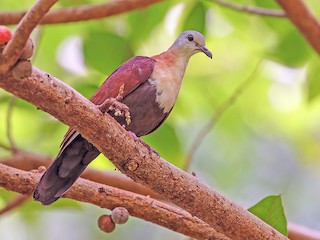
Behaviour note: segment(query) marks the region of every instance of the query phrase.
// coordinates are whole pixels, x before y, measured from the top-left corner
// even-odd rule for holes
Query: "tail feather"
[[[52,164],[46,171],[41,178],[34,192],[33,197],[35,200],[39,201],[44,205],[48,205],[52,203],[58,199],[68,190],[81,174],[85,169],[90,162],[97,157],[100,153],[93,145],[86,140],[79,134],[57,157]]]

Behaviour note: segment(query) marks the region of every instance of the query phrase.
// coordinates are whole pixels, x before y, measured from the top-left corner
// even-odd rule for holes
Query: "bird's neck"
[[[150,80],[151,84],[155,85],[157,92],[157,96],[156,100],[165,113],[169,112],[173,107],[178,95],[183,77],[190,57],[186,57],[174,49],[169,49],[169,50],[156,56],[152,57],[155,61],[155,66]]]
[[[186,68],[190,58],[191,57],[187,55],[182,53],[182,52],[175,48],[169,48],[167,51],[153,57],[153,59],[155,59],[158,64],[162,65],[163,69],[165,69],[169,72],[174,72],[176,76],[176,80],[181,82],[182,79],[186,70]]]

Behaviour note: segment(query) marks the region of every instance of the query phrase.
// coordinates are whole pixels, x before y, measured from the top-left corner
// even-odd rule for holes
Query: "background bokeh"
[[[268,195],[282,195],[286,215],[289,221],[320,229],[320,146],[320,100],[319,57],[290,22],[286,18],[264,17],[231,10],[220,6],[211,1],[188,0],[184,1],[165,1],[144,9],[101,20],[41,26],[32,34],[38,48],[32,62],[37,67],[57,77],[87,97],[91,96],[97,88],[116,67],[134,55],[152,56],[166,50],[183,29],[194,29],[202,32],[207,40],[207,46],[213,53],[213,60],[208,59],[204,54],[197,54],[190,61],[176,106],[164,125],[149,136],[142,138],[166,159],[177,166],[182,167],[196,136],[222,103],[232,96],[236,88],[250,78],[251,82],[243,85],[243,91],[234,104],[227,107],[219,120],[208,133],[194,155],[188,171],[195,171],[197,177],[244,207],[249,207]],[[108,211],[86,204],[79,203],[71,200],[62,199],[47,208],[32,201],[0,217],[0,240],[55,239],[187,239],[181,235],[138,219],[131,218],[127,224],[120,226],[112,233],[107,235],[99,230],[96,222],[99,216]],[[11,131],[14,139],[20,149],[54,157],[67,127],[46,113],[21,100],[17,99],[12,112]],[[11,95],[0,89],[0,143],[7,144],[6,127],[7,110]],[[29,9],[35,1],[1,0],[0,11],[16,11]],[[275,1],[255,0],[229,0],[233,3],[279,9]],[[115,171],[111,163],[104,156],[100,156],[90,166],[108,171]],[[58,2],[57,7],[99,3],[97,0],[64,0]],[[0,189],[0,209],[16,194]],[[316,16],[320,17],[320,1],[307,0],[306,3]],[[0,148],[0,157],[9,156],[10,152]]]

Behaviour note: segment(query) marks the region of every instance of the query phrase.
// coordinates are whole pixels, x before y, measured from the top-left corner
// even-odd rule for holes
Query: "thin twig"
[[[298,29],[307,40],[309,43],[317,52],[320,56],[320,23],[307,7],[303,1],[299,0],[277,0],[278,4],[286,11],[287,16],[290,20]]]
[[[261,63],[261,60],[259,60],[254,69],[246,80],[235,89],[231,96],[224,101],[220,106],[218,106],[216,110],[211,117],[207,123],[207,124],[202,127],[196,136],[188,152],[184,161],[184,165],[183,168],[186,172],[189,168],[194,155],[205,138],[213,128],[215,125],[220,119],[225,112],[232,106],[248,87],[252,82],[255,78],[254,77],[256,74],[258,70]]]
[[[145,8],[163,0],[118,0],[99,4],[94,4],[84,5],[76,7],[72,7],[60,9],[50,11],[43,19],[40,24],[52,24],[84,21],[103,18],[139,9]],[[4,12],[0,14],[0,24],[5,25],[16,24],[24,16],[25,12]]]
[[[58,0],[39,0],[23,17],[19,23],[16,30],[13,35],[12,39],[8,43],[4,49],[0,58],[0,74],[4,74],[15,64],[19,57],[30,35],[33,30],[39,23],[43,17],[49,10]]]
[[[96,183],[80,178],[77,181],[64,196],[78,201],[90,203],[99,206],[103,208],[107,208],[111,210],[119,206],[125,207],[129,211],[130,215],[146,220],[175,231],[197,239],[207,239],[228,240],[228,238],[218,232],[200,219],[183,210],[158,201],[149,197],[140,195],[101,184]],[[34,172],[27,172],[20,170],[1,164],[0,165],[0,185],[8,190],[30,195],[33,191],[41,175]]]
[[[28,200],[31,199],[30,195],[23,195],[19,194],[19,195],[15,197],[15,198],[8,202],[6,206],[1,209],[0,210],[0,215],[2,215],[16,208],[21,206],[23,204]]]
[[[286,17],[286,16],[285,12],[277,10],[268,9],[256,7],[239,5],[227,1],[221,0],[211,0],[215,3],[221,6],[234,10],[248,13],[253,14],[264,16],[276,17],[280,17],[281,18]]]
[[[12,135],[12,117],[13,107],[15,106],[17,98],[16,96],[11,96],[8,106],[6,116],[6,133],[8,141],[10,145],[10,148],[13,154],[17,153],[17,146]]]

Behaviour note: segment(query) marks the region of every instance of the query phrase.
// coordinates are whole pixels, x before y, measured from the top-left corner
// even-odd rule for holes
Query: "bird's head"
[[[209,57],[212,58],[212,53],[206,48],[205,44],[205,40],[204,36],[200,33],[196,31],[192,30],[188,30],[181,33],[180,35],[173,44],[170,48],[171,49],[177,50],[182,53],[187,57],[190,57],[195,54],[199,52],[203,52],[205,54]]]

